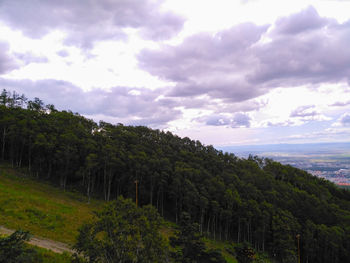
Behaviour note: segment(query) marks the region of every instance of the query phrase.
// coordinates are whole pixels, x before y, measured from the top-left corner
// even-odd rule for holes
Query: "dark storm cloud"
[[[99,89],[95,89],[86,92],[74,85],[68,82],[55,80],[42,80],[38,81],[22,80],[12,80],[0,79],[0,86],[9,91],[13,91],[28,96],[32,96],[28,99],[32,99],[38,97],[48,104],[54,104],[59,110],[71,110],[78,113],[91,116],[98,115],[102,115],[116,119],[120,118],[125,124],[133,124],[140,123],[155,126],[163,125],[170,121],[179,118],[182,113],[165,104],[161,99],[157,100],[160,91],[152,91],[144,89],[138,89],[122,87],[114,87],[108,91]],[[131,119],[136,117],[137,121]],[[139,95],[134,94],[139,93]]]
[[[8,72],[18,67],[18,66],[13,57],[8,53],[9,49],[9,45],[8,44],[4,42],[0,42],[0,75]]]
[[[127,37],[123,30],[128,27],[139,29],[141,34],[146,37],[152,39],[166,39],[172,36],[182,28],[184,19],[170,12],[164,12],[160,11],[160,5],[163,1],[158,1],[146,0],[141,2],[138,0],[91,0],[87,1],[83,0],[54,0],[50,1],[44,0],[2,0],[0,3],[0,19],[13,28],[21,30],[26,35],[35,38],[39,38],[51,31],[57,29],[68,32],[66,42],[70,44],[88,48],[92,46],[93,42],[108,39],[119,39]]]
[[[158,50],[144,50],[138,55],[139,67],[161,78],[175,83],[174,87],[169,89],[167,95],[175,97],[193,97],[207,94],[211,99],[218,98],[237,103],[258,97],[276,87],[290,87],[302,85],[312,85],[317,86],[323,83],[334,83],[350,81],[350,21],[339,25],[335,20],[320,17],[312,6],[301,12],[288,17],[279,19],[273,27],[265,26],[259,26],[249,23],[241,24],[216,34],[203,33],[188,37],[179,46],[164,45]]]

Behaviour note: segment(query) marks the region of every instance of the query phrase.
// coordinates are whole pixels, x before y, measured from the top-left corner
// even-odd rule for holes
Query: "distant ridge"
[[[246,157],[250,154],[255,155],[259,155],[262,153],[270,152],[297,153],[305,153],[303,154],[312,153],[323,153],[346,152],[350,152],[350,142],[328,142],[326,143],[318,143],[296,144],[277,144],[255,145],[250,145],[228,146],[220,146],[216,147],[218,150],[222,150],[224,152],[228,152],[236,154],[240,156]]]

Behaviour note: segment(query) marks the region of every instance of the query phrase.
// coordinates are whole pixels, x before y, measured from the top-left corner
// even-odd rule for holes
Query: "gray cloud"
[[[145,70],[166,80],[172,81],[176,83],[175,87],[170,89],[167,95],[176,97],[193,96],[207,94],[211,97],[222,98],[228,98],[233,101],[242,101],[262,94],[261,90],[247,84],[242,74],[254,63],[254,57],[251,56],[250,51],[252,47],[260,38],[263,33],[267,30],[267,26],[257,26],[250,23],[245,23],[221,32],[213,36],[208,33],[201,33],[190,37],[184,40],[183,44],[177,47],[165,45],[159,50],[143,50],[138,57],[140,67]]]
[[[242,127],[242,126],[246,127],[250,127],[250,122],[251,118],[247,115],[242,113],[236,113],[234,116],[233,121],[232,119],[231,127]]]
[[[249,23],[241,24],[213,35],[206,33],[201,33],[187,38],[179,46],[164,45],[158,50],[144,50],[138,55],[139,67],[165,80],[174,82],[175,86],[169,89],[167,95],[175,97],[196,97],[204,94],[212,98],[218,98],[237,103],[252,99],[264,94],[277,87],[290,87],[302,85],[311,85],[316,86],[322,83],[333,83],[350,81],[350,50],[347,46],[350,42],[350,21],[340,24],[334,20],[320,17],[313,7],[309,8],[291,16],[278,20],[272,30],[268,32],[269,26],[259,26]],[[270,41],[261,41],[266,35]]]
[[[242,113],[236,113],[230,116],[229,116],[221,114],[207,116],[195,119],[200,122],[205,122],[206,125],[217,126],[229,126],[233,128],[244,127],[250,127],[250,122],[251,118],[247,115]]]
[[[300,126],[300,121],[304,122],[304,123],[312,120],[313,121],[322,121],[331,120],[331,118],[322,114],[321,113],[316,107],[315,105],[304,105],[306,106],[301,106],[292,111],[290,115],[291,118],[297,118],[293,120],[290,120],[291,123],[299,124]]]
[[[141,35],[151,39],[166,39],[172,36],[182,28],[184,19],[170,12],[161,12],[160,7],[162,1],[158,1],[146,0],[141,3],[137,0],[118,0],[114,1],[106,0],[93,0],[89,1],[79,0],[74,1],[66,0],[54,0],[50,1],[42,0],[31,1],[11,0],[4,0],[0,2],[0,16],[2,20],[13,28],[21,30],[25,34],[34,38],[39,38],[54,29],[62,30],[68,33],[66,41],[69,44],[76,45],[81,47],[90,48],[95,41],[110,39],[122,39],[127,36],[123,31],[124,28],[135,28],[140,30]]]
[[[27,80],[8,80],[0,78],[0,83],[1,87],[10,91],[14,90],[18,93],[33,97],[38,97],[46,103],[54,104],[59,110],[70,110],[85,115],[93,116],[102,115],[114,119],[118,119],[126,124],[146,124],[154,127],[158,127],[164,125],[168,122],[180,117],[181,112],[169,106],[161,100],[156,100],[159,95],[159,91],[152,91],[144,89],[120,87],[114,87],[108,91],[100,89],[95,89],[85,92],[80,88],[68,82],[48,79],[48,80],[33,81]],[[138,92],[131,92],[136,90]]]
[[[249,76],[249,81],[253,84],[262,84],[270,86],[295,86],[309,84],[334,83],[348,80],[350,73],[350,51],[348,47],[350,28],[350,22],[342,24],[335,23],[333,20],[328,20],[328,24],[318,28],[310,28],[301,35],[271,34],[272,41],[264,45],[258,46],[254,52],[258,62],[254,70]],[[308,24],[303,25],[308,29]]]
[[[28,53],[16,53],[13,55],[25,65],[27,65],[31,63],[46,63],[48,62],[48,58],[43,56],[37,56],[30,52],[26,52]]]
[[[0,42],[0,75],[8,72],[18,67],[18,66],[13,57],[8,53],[9,47],[9,45],[8,44],[4,42]]]
[[[301,106],[296,109],[295,110],[291,112],[290,117],[299,117],[303,118],[308,117],[313,117],[319,114],[317,112],[315,109],[315,106],[313,105],[308,105],[306,106]]]
[[[334,103],[328,106],[330,106],[341,107],[350,105],[350,100],[348,101],[343,102],[339,101]]]
[[[282,122],[276,121],[278,122],[274,122],[268,121],[263,124],[268,127],[274,127],[283,126],[281,127],[286,126],[291,126],[295,125],[295,122],[291,120],[286,120]]]
[[[293,14],[289,16],[278,19],[275,26],[276,28],[275,32],[278,34],[289,34],[293,35],[312,30],[318,29],[323,27],[328,24],[329,24],[330,20],[326,18],[321,18],[314,7],[311,6],[306,9],[301,11],[300,13]]]
[[[344,114],[341,119],[340,121],[343,126],[350,126],[350,114]]]
[[[59,51],[56,53],[58,56],[64,57],[68,57],[69,56],[69,52],[67,50],[63,49]]]

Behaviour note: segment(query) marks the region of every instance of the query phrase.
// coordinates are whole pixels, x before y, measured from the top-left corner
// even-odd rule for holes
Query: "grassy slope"
[[[48,184],[39,182],[21,175],[16,174],[14,170],[9,168],[5,165],[0,165],[0,225],[14,229],[21,229],[29,231],[34,234],[42,237],[70,244],[74,242],[79,226],[93,217],[92,211],[97,209],[103,202],[94,200],[88,205],[87,200],[80,194],[65,192]]]
[[[21,229],[26,230],[35,235],[69,244],[73,244],[77,235],[77,230],[83,223],[88,221],[93,218],[93,212],[103,205],[104,201],[92,200],[89,205],[86,198],[79,193],[65,192],[58,188],[42,182],[37,181],[24,175],[4,164],[0,164],[0,225],[13,229]],[[229,263],[236,263],[236,259],[224,250],[224,243],[216,242],[208,240],[208,245],[213,248],[217,248],[222,250],[224,256]],[[166,227],[162,230],[162,234],[168,239],[173,233],[173,223],[169,222]]]

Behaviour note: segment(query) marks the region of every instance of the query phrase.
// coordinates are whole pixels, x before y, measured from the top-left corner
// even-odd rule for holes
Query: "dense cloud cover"
[[[347,113],[350,108],[350,100],[343,95],[350,93],[350,20],[338,20],[319,14],[316,8],[311,6],[291,14],[272,18],[269,23],[253,22],[235,22],[214,30],[190,30],[194,25],[189,17],[181,16],[168,7],[171,1],[137,0],[77,0],[73,1],[65,0],[2,0],[0,4],[0,31],[7,26],[13,39],[4,39],[0,43],[0,83],[2,88],[26,94],[30,98],[38,97],[47,103],[52,103],[60,109],[70,109],[95,119],[101,119],[115,123],[120,122],[176,130],[189,127],[228,130],[236,132],[242,128],[251,129],[262,128],[270,129],[302,125],[313,122],[329,122],[327,127],[349,127]],[[304,90],[302,94],[317,94],[325,86],[328,91],[320,95],[316,101],[298,96],[287,98],[277,94],[292,90]],[[17,38],[30,40],[30,48],[25,49],[25,44],[18,43]],[[260,1],[241,1],[245,7]],[[210,23],[215,23],[215,17],[211,17]],[[330,94],[329,100],[321,98]],[[53,47],[46,50],[47,43]],[[288,103],[293,100],[298,103]]]
[[[349,81],[350,71],[350,51],[348,47],[350,32],[350,22],[340,24],[332,19],[321,18],[314,8],[310,7],[300,13],[279,19],[273,26],[258,26],[250,23],[240,24],[214,35],[203,33],[189,37],[179,46],[164,45],[158,50],[144,50],[139,54],[140,67],[159,77],[176,83],[176,86],[169,91],[168,96],[191,96],[207,94],[212,98],[224,98],[234,102],[247,100],[265,93],[274,88]]]
[[[213,36],[208,33],[202,33],[186,38],[181,45],[177,46],[164,45],[160,50],[144,50],[139,54],[140,67],[164,79],[175,82],[176,86],[166,95],[185,97],[206,94],[213,98],[228,98],[232,101],[239,102],[260,95],[263,91],[257,86],[249,85],[245,79],[250,70],[251,65],[255,64],[255,59],[252,54],[253,45],[259,41],[262,35],[269,28],[266,26],[257,26],[251,23],[246,23],[235,26],[228,30],[220,32]]]
[[[94,42],[103,40],[118,39],[126,38],[127,36],[123,29],[128,28],[140,29],[140,34],[146,38],[155,40],[168,38],[179,32],[182,28],[184,19],[170,12],[162,12],[160,9],[161,2],[149,0],[142,1],[142,5],[139,0],[118,0],[114,1],[106,0],[79,0],[75,1],[67,0],[55,0],[51,1],[43,0],[29,1],[15,0],[2,0],[0,3],[0,19],[13,28],[21,30],[25,34],[34,38],[39,38],[53,30],[62,30],[67,34],[66,43],[85,48],[91,48]]]

